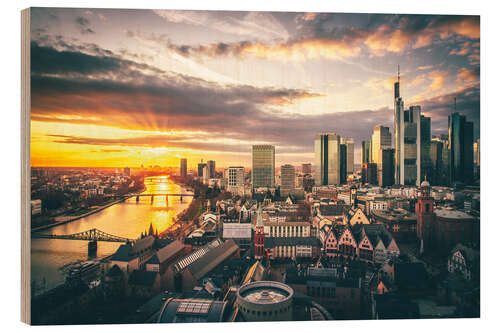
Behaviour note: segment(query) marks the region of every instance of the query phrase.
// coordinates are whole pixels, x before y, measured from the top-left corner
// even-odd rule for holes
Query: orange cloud
[[[471,69],[461,68],[457,76],[456,82],[458,83],[467,82],[471,82],[475,81],[479,79],[479,74],[477,70]]]
[[[429,73],[429,77],[431,81],[431,84],[429,85],[429,89],[433,91],[435,91],[439,90],[443,87],[448,76],[448,72],[436,70]]]

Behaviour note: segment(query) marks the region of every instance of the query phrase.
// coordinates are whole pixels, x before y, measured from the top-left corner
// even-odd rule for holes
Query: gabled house
[[[480,264],[480,260],[479,251],[463,245],[459,243],[450,253],[448,260],[448,272],[462,275],[465,280],[479,280]]]
[[[369,220],[361,208],[351,208],[350,210],[346,211],[345,215],[344,213],[343,223],[352,225],[359,224],[370,224]]]

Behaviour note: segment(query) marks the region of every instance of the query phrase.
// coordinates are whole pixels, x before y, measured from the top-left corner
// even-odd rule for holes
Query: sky
[[[180,158],[188,158],[188,167],[192,168],[202,160],[215,160],[218,167],[251,166],[251,146],[255,144],[271,144],[276,146],[276,165],[313,162],[315,134],[323,132],[332,132],[355,140],[355,163],[360,163],[361,141],[370,139],[374,125],[389,126],[393,134],[393,85],[400,65],[401,94],[406,106],[421,105],[423,114],[431,117],[432,134],[447,133],[447,117],[453,110],[455,97],[457,101],[456,110],[474,122],[474,137],[479,138],[480,108],[480,25],[478,16],[361,14],[275,12],[197,11],[32,8],[31,16],[31,166],[138,167],[142,165],[179,166]]]

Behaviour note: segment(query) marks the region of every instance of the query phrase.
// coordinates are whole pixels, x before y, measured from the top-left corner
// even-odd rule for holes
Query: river
[[[154,229],[162,232],[172,225],[176,216],[182,211],[188,207],[192,199],[191,197],[183,197],[180,203],[180,197],[169,197],[167,202],[165,197],[155,197],[152,204],[150,197],[141,197],[138,203],[135,196],[123,202],[115,204],[99,212],[66,224],[56,226],[41,232],[48,234],[72,234],[95,228],[113,235],[129,238],[138,238],[142,232],[148,231],[151,222]],[[32,239],[31,244],[31,280],[36,282],[39,287],[45,285],[45,289],[50,289],[64,282],[65,276],[61,268],[69,264],[88,259],[88,241],[66,240]],[[144,193],[156,194],[161,193],[188,193],[187,190],[171,181],[168,176],[147,177],[144,182],[146,189]],[[107,256],[115,252],[121,243],[98,242],[97,257]]]

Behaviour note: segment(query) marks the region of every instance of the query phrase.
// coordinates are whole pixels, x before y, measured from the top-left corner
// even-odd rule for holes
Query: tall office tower
[[[473,178],[473,123],[466,121],[466,117],[456,112],[448,117],[449,133],[449,137],[448,148],[450,152],[450,181],[451,183],[459,181],[465,183],[470,182]]]
[[[366,184],[366,183],[374,185],[378,185],[377,172],[377,164],[373,163],[363,163],[362,166],[362,184]]]
[[[323,134],[316,134],[314,145],[315,155],[315,185],[319,186],[324,185],[340,185],[340,136],[334,133],[327,133]]]
[[[340,184],[345,184],[347,181],[347,163],[348,165],[347,158],[347,145],[345,144],[340,144],[340,154],[339,152],[340,158]]]
[[[216,164],[215,161],[211,160],[207,161],[207,165],[210,179],[211,178],[215,178],[215,168]]]
[[[294,190],[295,186],[295,170],[294,166],[287,164],[281,166],[281,178],[280,195],[283,197],[288,196],[289,193]]]
[[[427,179],[431,184],[436,185],[446,185],[446,176],[444,172],[445,170],[443,167],[443,150],[446,148],[442,141],[438,139],[432,139],[430,147],[430,157],[433,171],[431,177]]]
[[[381,125],[374,126],[371,143],[372,150],[371,155],[373,163],[379,164],[379,158],[381,150],[391,148],[392,142],[391,134],[389,128]]]
[[[398,68],[398,80],[394,86],[394,113],[395,159],[395,184],[410,185],[420,184],[421,172],[421,142],[420,138],[421,134],[420,130],[421,119],[420,114],[421,110],[420,106],[412,106],[408,110],[404,110],[404,105],[403,100],[400,95],[400,84],[399,65]]]
[[[302,173],[305,174],[312,174],[312,167],[311,163],[305,163],[303,164],[302,165]]]
[[[421,145],[420,152],[421,177],[419,178],[429,180],[433,178],[433,174],[434,170],[433,165],[430,154],[431,146],[431,118],[421,115],[420,122],[420,143]]]
[[[354,171],[354,139],[352,138],[347,139],[341,138],[341,144],[345,144],[346,145],[347,163],[347,171],[346,169],[347,174],[352,174]]]
[[[252,148],[252,184],[253,188],[266,187],[274,187],[275,183],[275,147],[272,145],[253,145]]]
[[[204,164],[202,159],[201,163],[198,164],[198,177],[203,177],[203,170],[206,165],[205,162]]]
[[[123,174],[127,176],[130,176],[131,172],[130,173],[130,169],[129,167],[125,167],[123,170]]]
[[[371,141],[367,140],[369,141],[362,141],[361,158],[361,163],[371,163],[372,161],[371,154],[372,144],[371,146]]]
[[[385,149],[379,150],[378,178],[378,182],[379,186],[383,187],[392,186],[394,183],[394,160],[395,150],[391,148],[389,149]]]
[[[184,178],[187,177],[187,160],[186,158],[182,158],[180,161],[180,176]]]

